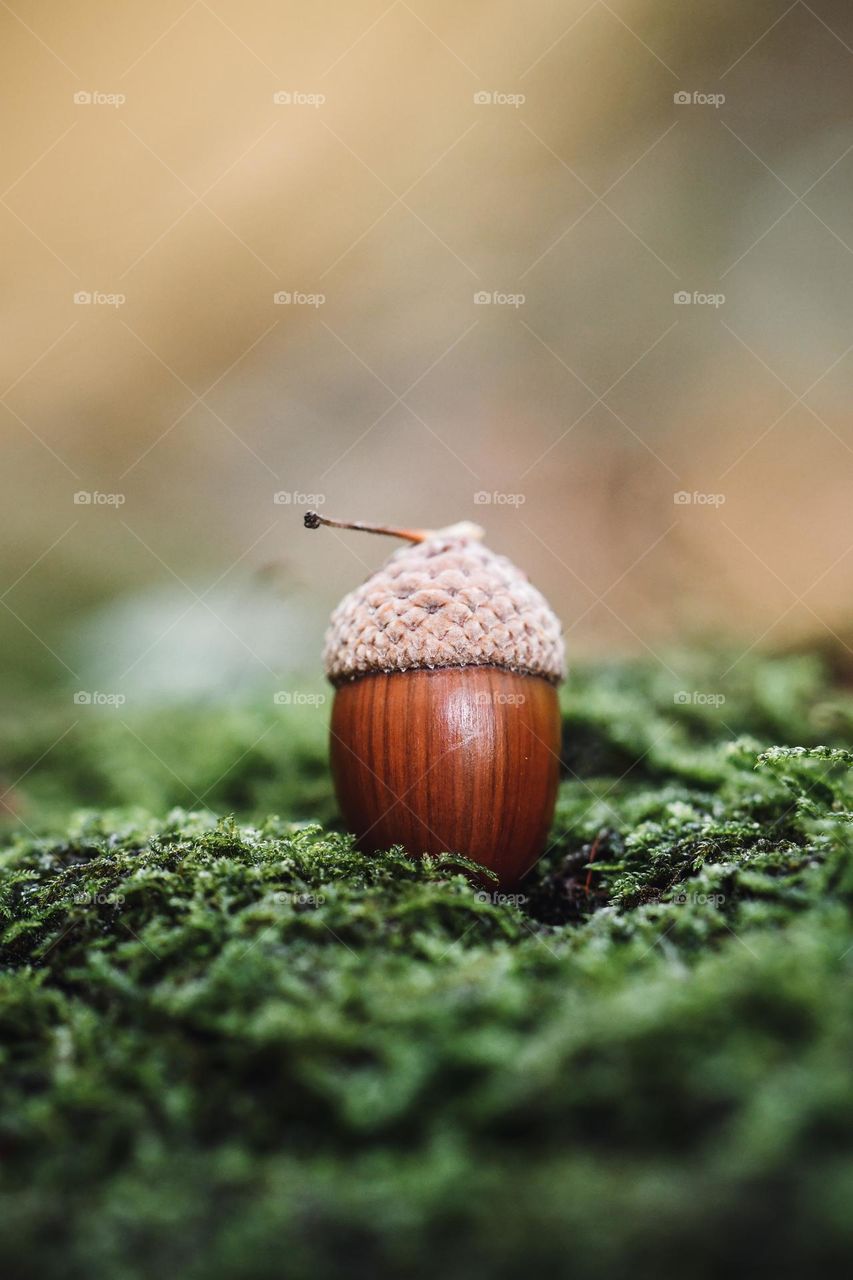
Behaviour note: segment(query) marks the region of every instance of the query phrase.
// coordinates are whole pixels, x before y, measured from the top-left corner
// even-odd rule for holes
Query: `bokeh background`
[[[571,655],[668,652],[672,643],[727,636],[736,650],[829,642],[850,655],[853,314],[853,8],[842,0],[662,3],[658,0],[274,2],[270,0],[79,0],[74,6],[16,0],[2,6],[2,421],[4,437],[0,673],[13,706],[40,689],[71,706],[68,690],[120,691],[131,702],[281,683],[285,671],[317,672],[325,617],[334,602],[392,549],[370,537],[301,531],[306,504],[333,515],[424,526],[476,518],[494,546],[526,568],[564,617]]]

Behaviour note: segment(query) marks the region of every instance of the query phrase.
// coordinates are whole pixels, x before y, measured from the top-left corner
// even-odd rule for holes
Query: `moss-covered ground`
[[[337,827],[325,762],[323,713],[310,706],[286,716],[261,705],[82,715],[74,730],[45,712],[4,727],[2,761],[11,809],[0,853],[0,1180],[0,1249],[8,1276],[76,1280],[434,1277],[695,1277],[834,1274],[853,1261],[853,786],[853,701],[812,657],[741,660],[711,703],[702,691],[722,687],[702,660],[683,661],[686,696],[676,700],[671,677],[634,663],[577,672],[565,692],[564,774],[550,851],[515,897],[491,893],[467,880],[455,861],[414,862],[401,849],[367,860]]]

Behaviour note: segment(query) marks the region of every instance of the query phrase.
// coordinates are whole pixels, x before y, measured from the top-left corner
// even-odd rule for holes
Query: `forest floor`
[[[4,727],[2,770],[15,783],[0,848],[0,1246],[10,1276],[43,1280],[250,1280],[396,1277],[513,1280],[536,1271],[562,1277],[799,1275],[848,1267],[853,1257],[853,785],[853,700],[815,656],[744,659],[712,699],[714,657],[685,658],[686,689],[641,663],[612,664],[576,671],[564,692],[564,768],[550,850],[514,896],[487,891],[467,878],[454,858],[414,861],[400,848],[366,859],[337,826],[326,763],[324,714],[310,706],[285,719],[256,704],[122,715],[95,712],[67,737],[49,713]]]

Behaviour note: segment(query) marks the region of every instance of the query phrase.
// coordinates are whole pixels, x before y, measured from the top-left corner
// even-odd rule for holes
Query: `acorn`
[[[437,530],[400,529],[333,520],[311,512],[304,517],[309,529],[322,525],[387,534],[407,541],[379,570],[343,599],[331,616],[324,651],[325,673],[335,689],[330,732],[331,769],[340,808],[362,851],[371,852],[402,844],[412,854],[459,853],[494,872],[503,888],[515,885],[542,855],[553,816],[557,792],[561,727],[557,686],[563,675],[564,649],[560,624],[542,595],[510,561],[484,547],[481,528],[468,522]]]

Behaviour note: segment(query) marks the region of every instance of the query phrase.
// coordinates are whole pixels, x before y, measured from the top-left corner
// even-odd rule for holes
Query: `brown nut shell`
[[[555,684],[545,678],[487,666],[470,667],[368,674],[337,688],[331,723],[331,763],[336,790],[344,818],[366,853],[401,843],[411,854],[461,853],[495,872],[503,889],[516,884],[543,853],[557,794],[561,723]]]

